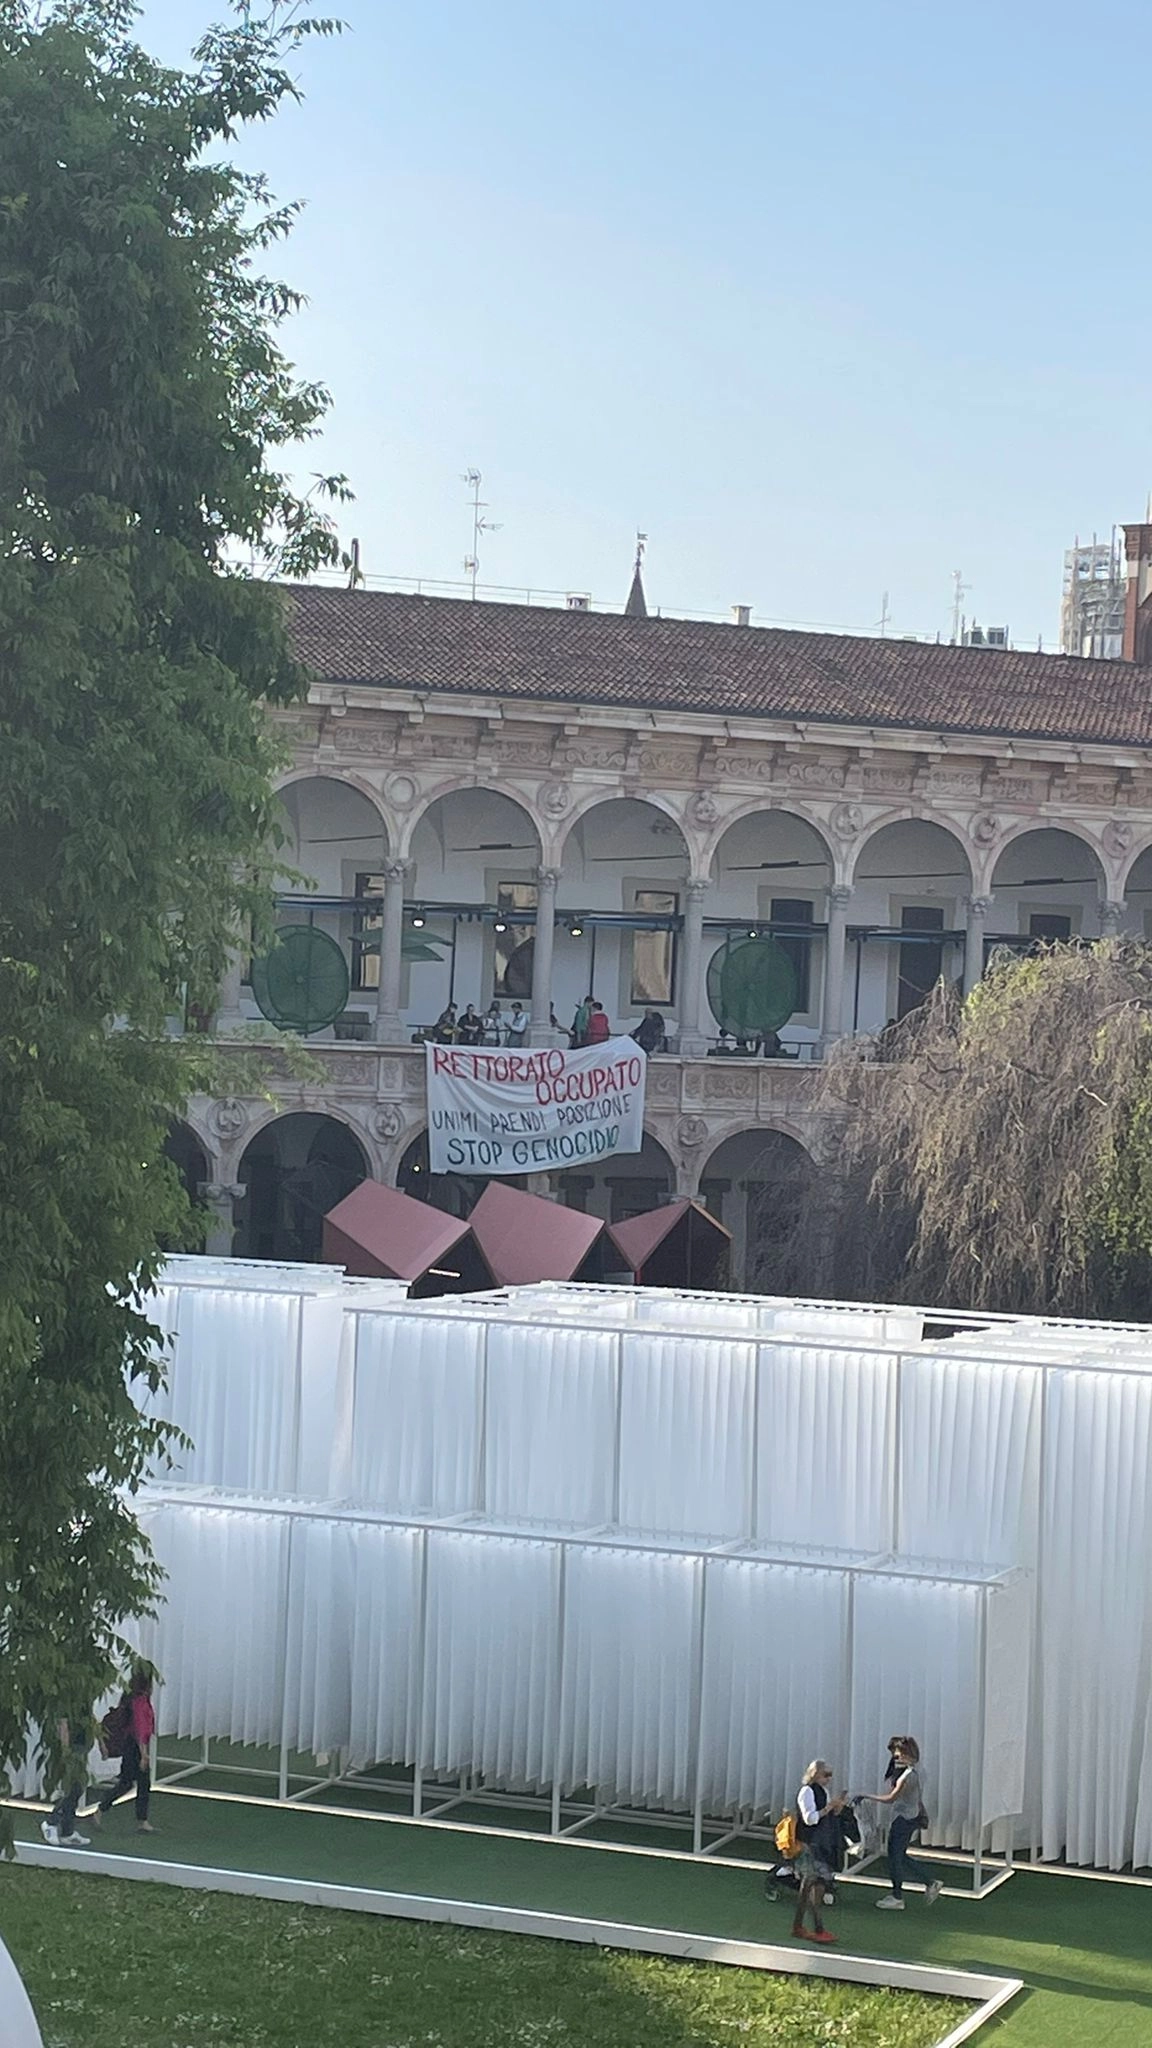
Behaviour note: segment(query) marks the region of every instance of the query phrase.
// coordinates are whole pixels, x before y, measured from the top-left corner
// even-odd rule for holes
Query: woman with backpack
[[[106,1739],[122,1740],[120,1773],[118,1779],[103,1792],[89,1820],[97,1827],[115,1801],[129,1791],[134,1791],[136,1828],[141,1833],[154,1833],[149,1817],[150,1788],[149,1749],[155,1729],[155,1716],[151,1698],[153,1677],[151,1669],[142,1665],[136,1668],[118,1707],[105,1717]]]
[[[846,1804],[844,1796],[833,1798],[828,1793],[833,1771],[823,1759],[815,1759],[805,1771],[797,1797],[796,1833],[800,1846],[795,1866],[800,1888],[792,1928],[792,1936],[827,1944],[837,1940],[824,1926],[821,1909],[834,1887],[838,1849],[832,1831],[840,1829],[837,1817]],[[810,1936],[804,1925],[805,1911],[812,1911],[813,1930]]]
[[[926,1905],[935,1905],[943,1888],[941,1881],[930,1879],[926,1868],[907,1853],[913,1835],[926,1825],[919,1748],[914,1738],[905,1735],[890,1741],[891,1760],[885,1780],[892,1780],[890,1789],[879,1794],[861,1796],[875,1806],[891,1806],[892,1812],[887,1848],[891,1890],[876,1902],[880,1909],[904,1910],[903,1885],[908,1881],[924,1883]]]

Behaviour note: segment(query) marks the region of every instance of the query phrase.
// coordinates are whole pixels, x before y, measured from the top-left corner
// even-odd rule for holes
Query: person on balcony
[[[525,1042],[529,1018],[521,1003],[517,1000],[505,1024],[505,1044],[510,1047],[522,1046]]]
[[[588,1025],[594,1006],[594,997],[590,994],[585,997],[576,1010],[570,1032],[570,1045],[573,1050],[588,1044]]]
[[[483,1020],[482,1043],[490,1047],[499,1047],[503,1041],[503,1030],[501,1013],[498,1002],[494,998]]]
[[[645,1012],[640,1023],[631,1035],[648,1057],[665,1052],[666,1038],[664,1020],[657,1011],[650,1009]]]
[[[455,1042],[457,1035],[457,1015],[455,1003],[449,1002],[441,1013],[434,1026],[432,1035],[435,1043],[448,1045]]]
[[[603,1043],[611,1037],[611,1028],[609,1020],[601,1004],[593,1000],[591,1006],[582,1043],[587,1046]]]
[[[460,1019],[458,1027],[458,1042],[463,1045],[476,1046],[480,1044],[484,1033],[484,1021],[476,1011],[473,1005],[469,1003]]]

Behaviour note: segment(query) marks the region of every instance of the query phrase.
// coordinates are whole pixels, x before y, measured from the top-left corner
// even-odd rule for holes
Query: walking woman
[[[130,1791],[135,1793],[135,1815],[137,1832],[154,1833],[149,1817],[150,1788],[149,1748],[155,1729],[155,1716],[151,1698],[153,1679],[150,1668],[140,1666],[134,1671],[122,1704],[128,1711],[119,1778],[101,1794],[97,1807],[90,1816],[92,1824],[99,1826],[102,1818],[116,1800]]]
[[[935,1905],[943,1888],[940,1881],[930,1879],[926,1867],[907,1853],[912,1836],[925,1822],[919,1746],[911,1736],[893,1738],[889,1746],[892,1758],[886,1777],[895,1778],[887,1792],[862,1796],[877,1807],[888,1806],[892,1809],[887,1851],[891,1891],[876,1902],[879,1909],[904,1910],[903,1888],[906,1882],[923,1882],[927,1906]]]
[[[804,1773],[797,1799],[797,1833],[801,1846],[795,1865],[800,1887],[792,1929],[793,1936],[826,1944],[834,1942],[837,1937],[825,1928],[821,1912],[826,1896],[831,1897],[836,1875],[836,1854],[830,1830],[838,1826],[837,1817],[845,1804],[844,1797],[832,1798],[828,1789],[832,1779],[832,1768],[822,1759],[815,1759]],[[810,1936],[804,1925],[805,1911],[812,1913],[813,1931]]]

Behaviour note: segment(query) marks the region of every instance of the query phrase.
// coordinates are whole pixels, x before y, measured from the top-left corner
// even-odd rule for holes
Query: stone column
[[[843,884],[832,886],[828,892],[828,915],[821,1030],[823,1041],[827,1044],[839,1038],[843,1032],[843,1002],[846,955],[846,933],[848,909],[852,896],[851,888]]]
[[[405,861],[385,862],[382,870],[385,886],[381,933],[380,969],[374,1037],[377,1043],[400,1044],[403,1039],[400,1005],[402,977],[402,951],[405,883],[409,872],[409,863]]]
[[[243,1023],[242,998],[243,975],[246,959],[243,950],[234,950],[229,953],[227,965],[218,989],[215,1018],[215,1029],[217,1033],[233,1031]]]
[[[534,941],[529,1044],[546,1045],[552,1042],[551,1011],[552,979],[556,893],[561,871],[540,866],[536,872],[538,890]]]
[[[246,1195],[246,1186],[237,1184],[201,1183],[198,1189],[198,1196],[207,1213],[208,1221],[205,1243],[205,1254],[215,1256],[231,1256],[235,1229],[234,1204]]]
[[[966,899],[965,907],[966,919],[962,992],[966,998],[982,978],[984,971],[985,924],[994,899],[986,896],[973,896]]]
[[[683,934],[683,954],[680,969],[679,1030],[679,1051],[681,1056],[701,1057],[707,1052],[707,1041],[701,1025],[704,993],[702,977],[703,931],[703,908],[705,896],[710,885],[708,877],[691,876],[686,883]]]
[[[1115,937],[1122,934],[1127,906],[1123,901],[1113,900],[1105,900],[1099,904],[1100,937]]]

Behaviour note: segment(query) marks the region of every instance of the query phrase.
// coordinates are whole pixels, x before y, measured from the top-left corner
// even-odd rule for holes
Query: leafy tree
[[[121,1618],[146,1611],[158,1579],[129,1501],[160,1441],[137,1414],[130,1381],[159,1371],[145,1307],[164,1242],[190,1242],[191,1212],[160,1149],[169,1120],[204,1077],[205,1047],[164,1038],[164,1020],[189,1000],[210,1009],[230,944],[267,905],[252,877],[273,828],[273,749],[261,707],[298,698],[306,682],[289,649],[283,597],[236,562],[292,577],[337,558],[337,541],[319,500],[344,493],[342,478],[297,493],[277,456],[318,430],[328,395],[295,375],[276,338],[296,295],[263,273],[263,257],[294,217],[221,153],[243,125],[265,119],[297,91],[286,66],[304,35],[334,24],[294,22],[276,5],[208,32],[185,70],[166,69],[136,45],[124,0],[0,0],[0,1589],[0,1769],[23,1754],[27,1718],[45,1727],[53,1770],[62,1762],[55,1722],[97,1700],[122,1660]]]
[[[785,1253],[794,1285],[805,1262],[805,1290],[1011,1312],[1143,1317],[1152,1313],[1152,949],[1140,942],[1110,939],[1089,948],[1054,944],[1024,958],[1000,957],[965,1003],[945,983],[891,1036],[847,1048],[827,1069],[818,1102],[827,1139],[821,1171],[794,1190],[795,1226]]]

